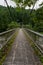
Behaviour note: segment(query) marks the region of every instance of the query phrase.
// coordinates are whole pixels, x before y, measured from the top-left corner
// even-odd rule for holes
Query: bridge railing
[[[29,36],[38,48],[41,52],[42,54],[43,52],[43,35],[34,31],[33,31],[29,29],[25,29],[29,35]]]
[[[15,31],[15,29],[13,29],[0,33],[0,49],[3,48],[4,45],[7,44],[7,43],[11,38],[13,35]]]

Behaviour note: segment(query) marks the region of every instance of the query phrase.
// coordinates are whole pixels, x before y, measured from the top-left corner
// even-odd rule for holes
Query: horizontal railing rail
[[[43,35],[39,33],[26,28],[25,30],[26,30],[29,35],[29,36],[38,48],[41,52],[42,54],[43,52]]]
[[[14,34],[16,29],[13,29],[0,33],[0,49],[4,47],[3,46],[7,44],[7,43],[11,38]]]
[[[16,29],[12,29],[1,33],[0,32],[0,36],[12,31]]]

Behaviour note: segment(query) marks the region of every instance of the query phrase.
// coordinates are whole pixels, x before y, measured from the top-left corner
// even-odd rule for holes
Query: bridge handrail
[[[0,49],[4,47],[3,46],[7,44],[7,43],[11,38],[13,36],[16,29],[15,28],[1,33],[0,34]]]
[[[16,29],[13,29],[0,33],[0,36],[8,33]]]
[[[43,34],[39,33],[29,29],[26,29],[33,33],[41,37],[43,37]]]
[[[41,52],[43,55],[43,35],[39,33],[29,29],[25,28],[25,29],[29,35],[29,37],[30,37],[37,47]]]

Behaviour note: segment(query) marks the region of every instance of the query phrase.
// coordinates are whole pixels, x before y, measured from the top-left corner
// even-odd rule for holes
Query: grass
[[[15,38],[18,32],[15,32],[14,35],[8,42],[0,51],[0,65],[2,65],[2,64],[4,61],[7,55],[10,51]]]
[[[27,33],[27,32],[24,31],[24,33],[26,36],[32,48],[33,48],[34,52],[39,58],[42,64],[43,65],[43,54],[41,54],[41,53],[37,47],[36,46],[34,42],[32,41]]]

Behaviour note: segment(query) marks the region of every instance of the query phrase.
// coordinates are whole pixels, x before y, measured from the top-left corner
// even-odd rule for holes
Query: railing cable
[[[11,20],[15,20],[14,19],[13,17],[9,6],[7,0],[4,0],[7,6],[11,19]]]

